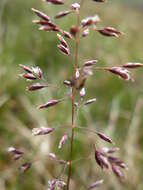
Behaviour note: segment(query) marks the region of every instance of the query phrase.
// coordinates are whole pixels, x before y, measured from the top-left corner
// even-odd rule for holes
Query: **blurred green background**
[[[67,159],[69,151],[69,143],[64,147],[62,151],[57,150],[58,143],[63,133],[70,130],[71,114],[71,105],[68,101],[50,110],[40,111],[36,109],[37,105],[45,102],[52,97],[62,97],[68,89],[63,87],[60,91],[47,89],[34,93],[28,93],[25,89],[28,84],[24,80],[19,77],[20,71],[19,64],[23,64],[31,66],[37,65],[41,67],[48,82],[55,84],[59,84],[70,76],[71,70],[71,66],[67,58],[59,53],[56,46],[58,41],[55,33],[48,33],[40,31],[30,22],[37,17],[30,11],[31,7],[44,11],[51,17],[64,8],[51,6],[39,0],[29,0],[25,1],[13,0],[0,0],[0,190],[43,190],[47,188],[48,180],[59,174],[61,167],[55,164],[48,159],[48,152],[54,152],[62,159]],[[97,180],[103,178],[105,182],[103,186],[98,189],[119,190],[143,190],[143,116],[143,69],[138,69],[133,71],[135,82],[126,82],[108,73],[96,72],[89,79],[86,85],[87,90],[86,99],[96,97],[97,101],[95,104],[81,110],[79,114],[78,125],[85,127],[95,128],[97,130],[102,131],[110,136],[121,150],[119,156],[129,165],[129,170],[125,172],[126,178],[126,182],[123,186],[110,171],[102,171],[97,165],[94,159],[94,154],[92,160],[85,160],[75,163],[73,167],[72,185],[72,189],[84,190],[88,185]],[[86,0],[82,13],[83,18],[89,15],[98,14],[102,20],[99,26],[112,26],[124,32],[126,35],[119,39],[107,38],[93,32],[80,43],[80,57],[79,61],[81,65],[83,60],[94,59],[99,59],[98,65],[105,66],[117,65],[125,63],[129,61],[134,62],[143,62],[143,0],[126,0],[115,1],[111,0],[107,3],[103,4],[94,3],[90,0]],[[100,146],[109,146],[92,134],[77,131],[75,136],[74,153],[74,159],[85,157],[93,153],[93,149],[92,144],[96,143]],[[56,132],[46,137],[33,137],[31,134],[31,128],[40,126],[49,126],[57,128]],[[13,146],[25,150],[26,159],[14,162],[7,152],[8,146]],[[56,22],[67,31],[70,25],[75,24],[75,17],[69,16]],[[18,168],[25,160],[34,162],[31,169],[24,175],[20,174]],[[67,3],[74,2],[69,0]]]

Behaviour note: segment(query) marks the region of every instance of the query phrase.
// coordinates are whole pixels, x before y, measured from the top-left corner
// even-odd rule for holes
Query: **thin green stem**
[[[80,161],[84,160],[88,160],[92,158],[93,157],[92,154],[87,157],[82,157],[78,159],[72,161],[72,164],[75,164]]]
[[[94,67],[95,70],[102,70],[106,71],[110,69],[112,67]]]
[[[70,153],[69,168],[68,174],[67,185],[67,190],[69,190],[71,176],[72,162],[73,148],[74,134],[74,88],[72,88],[72,133],[70,145]]]
[[[71,175],[72,169],[72,164],[73,150],[74,134],[74,127],[75,129],[74,122],[74,108],[75,94],[76,90],[73,86],[72,89],[72,97],[71,95],[72,99],[71,97],[72,101],[72,134],[70,144],[70,152],[69,167],[68,173],[67,186],[67,190],[69,190],[70,184]],[[79,31],[76,35],[75,42],[75,56],[73,68],[73,78],[75,78],[76,70],[78,66],[78,58],[79,42]],[[80,22],[80,14],[78,10],[77,15],[77,28],[79,28]]]
[[[97,134],[98,132],[92,129],[87,128],[78,126],[75,126],[75,128],[84,130],[88,132],[91,132]]]
[[[70,145],[70,152],[69,167],[68,175],[67,184],[67,190],[69,190],[70,184],[71,175],[72,169],[72,164],[73,150],[74,134],[74,130],[75,128],[74,123],[75,109],[74,111],[75,96],[76,90],[73,86],[72,89],[72,133]],[[73,78],[77,77],[76,76],[76,71],[78,67],[78,63],[79,49],[80,33],[80,12],[81,11],[77,10],[77,27],[79,30],[76,35],[75,42],[75,57],[73,67]],[[81,6],[83,6],[83,4],[84,0],[81,0]]]

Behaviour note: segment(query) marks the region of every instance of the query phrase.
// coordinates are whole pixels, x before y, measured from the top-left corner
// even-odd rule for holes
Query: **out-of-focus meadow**
[[[52,162],[48,159],[48,152],[55,152],[59,157],[67,159],[69,151],[69,142],[62,151],[57,150],[58,141],[66,130],[70,130],[71,116],[71,104],[67,101],[60,105],[49,110],[40,111],[36,109],[38,105],[45,102],[52,97],[62,97],[64,93],[67,89],[63,87],[58,91],[54,89],[49,89],[34,93],[29,93],[25,90],[27,83],[18,76],[20,73],[19,64],[23,64],[31,66],[38,65],[43,69],[46,78],[49,83],[60,84],[71,75],[71,66],[67,58],[59,53],[56,46],[58,42],[55,33],[48,33],[40,31],[31,21],[35,18],[30,9],[33,7],[45,11],[50,17],[63,8],[51,6],[39,0],[31,0],[23,1],[15,0],[11,1],[7,0],[0,0],[0,190],[43,190],[47,188],[48,180],[60,172],[60,167]],[[72,179],[73,189],[80,190],[86,189],[87,185],[98,179],[104,178],[104,185],[99,189],[114,190],[143,190],[143,116],[143,68],[134,71],[135,82],[126,82],[108,73],[97,71],[89,79],[86,85],[87,89],[87,98],[97,97],[97,102],[91,106],[82,109],[79,114],[79,119],[78,123],[80,126],[93,128],[102,131],[110,136],[121,150],[120,157],[128,164],[129,168],[125,173],[127,179],[125,184],[121,184],[111,172],[101,170],[97,165],[94,159],[93,149],[92,144],[96,143],[100,146],[108,146],[108,144],[104,143],[93,134],[80,131],[76,131],[74,149],[74,159],[86,157],[92,153],[93,157],[91,160],[82,160],[73,165],[73,174]],[[126,35],[118,39],[104,37],[94,32],[80,42],[80,65],[83,60],[94,59],[99,59],[98,66],[114,66],[128,62],[143,62],[143,4],[142,0],[110,1],[104,4],[99,4],[86,0],[85,6],[83,7],[82,16],[98,14],[102,18],[101,26],[112,26],[124,32]],[[34,162],[31,169],[23,176],[18,169],[22,161],[14,162],[8,154],[6,149],[10,146],[14,146],[18,148],[22,148],[25,152],[27,161],[33,160]],[[31,134],[31,128],[40,126],[47,126],[56,127],[56,132],[46,137],[33,137]],[[75,23],[75,17],[69,16],[56,22],[63,28],[68,29],[68,27]]]

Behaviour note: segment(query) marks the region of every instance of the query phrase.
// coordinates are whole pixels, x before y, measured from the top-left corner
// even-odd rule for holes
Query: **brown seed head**
[[[87,28],[85,29],[84,29],[82,33],[82,37],[85,37],[89,35],[89,29]]]
[[[57,34],[57,36],[61,44],[66,48],[68,48],[68,45],[64,38],[59,34]]]
[[[68,136],[69,135],[65,134],[64,135],[61,139],[59,143],[59,144],[58,148],[61,149],[66,142],[68,138]]]
[[[143,67],[143,64],[141,63],[134,63],[130,62],[125,64],[121,67],[132,69],[140,67]]]
[[[98,165],[103,169],[104,168],[108,169],[109,167],[109,163],[106,157],[100,152],[96,149],[96,145],[95,147],[95,159]]]
[[[51,160],[56,160],[56,155],[53,153],[49,153],[48,155]]]
[[[80,4],[76,3],[74,3],[71,5],[71,9],[75,10],[79,10],[80,8]]]
[[[92,1],[102,3],[108,1],[106,0],[94,0]]]
[[[118,166],[117,166],[113,164],[112,165],[112,170],[113,172],[118,178],[123,179],[124,177],[123,173],[121,171]]]
[[[103,140],[110,143],[113,143],[112,139],[108,137],[102,133],[97,132],[96,134]]]
[[[64,4],[64,0],[45,0],[46,2],[56,5],[60,5]]]
[[[88,105],[96,102],[96,98],[92,98],[94,99],[90,99],[85,102],[84,105]]]
[[[97,15],[93,16],[91,16],[86,18],[81,21],[82,28],[83,27],[88,27],[86,26],[96,25],[100,20],[99,16]]]
[[[66,31],[62,31],[62,33],[64,36],[65,37],[71,39],[72,39],[72,35],[68,32]]]
[[[131,76],[130,77],[130,72],[128,70],[121,67],[113,67],[105,70],[109,70],[108,71],[119,76],[123,79],[128,81],[129,80],[133,80]]]
[[[57,100],[53,99],[49,101],[45,104],[39,106],[38,108],[41,109],[48,108],[54,106],[60,102],[60,100]]]
[[[23,164],[22,165],[20,168],[21,172],[25,172],[29,170],[30,169],[32,164],[29,162],[27,162]]]
[[[36,91],[44,88],[48,86],[47,85],[43,85],[39,83],[35,83],[37,84],[33,84],[28,87],[27,88],[28,91]]]
[[[43,19],[47,21],[50,21],[50,17],[48,16],[44,13],[36,9],[32,8],[32,11],[38,16]]]
[[[36,80],[37,78],[31,73],[26,73],[24,74],[21,75],[26,79],[31,80]]]
[[[59,32],[61,30],[57,27],[49,26],[42,26],[38,29],[41,30],[49,32]]]
[[[39,79],[41,79],[43,75],[43,73],[41,69],[39,68],[41,67],[32,67],[33,74]]]
[[[29,73],[32,73],[33,72],[31,68],[27,66],[20,64],[19,66],[25,71]]]
[[[90,61],[86,61],[83,66],[89,67],[87,66],[92,66],[97,65],[95,64],[99,61],[97,60],[88,60]]]
[[[103,184],[104,180],[101,180],[97,181],[89,186],[88,189],[88,190],[95,189],[93,188],[99,187]]]
[[[106,27],[102,29],[94,29],[97,31],[101,34],[108,37],[118,37],[123,34],[123,33],[119,31],[112,27]]]
[[[54,18],[57,19],[61,18],[66,16],[72,12],[73,11],[69,10],[67,11],[62,11],[57,14]]]
[[[69,48],[67,48],[61,44],[57,46],[60,51],[64,54],[66,55],[70,55],[70,51]]]
[[[19,159],[23,156],[24,152],[20,150],[13,147],[9,147],[8,150],[8,152],[13,154],[13,158],[14,160],[18,160]]]
[[[32,131],[32,135],[36,136],[41,135],[45,135],[50,133],[54,131],[56,129],[53,128],[41,127],[39,128],[33,128]]]

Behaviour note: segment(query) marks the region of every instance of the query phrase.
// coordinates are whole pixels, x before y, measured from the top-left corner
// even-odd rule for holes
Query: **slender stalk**
[[[73,147],[74,135],[74,90],[72,87],[72,135],[70,145],[70,153],[69,168],[68,174],[67,185],[67,190],[69,190],[71,176],[72,162]]]
[[[72,162],[73,150],[74,134],[74,130],[75,126],[74,125],[74,108],[75,94],[76,90],[73,86],[72,89],[72,99],[71,97],[72,101],[72,133],[70,145],[70,152],[69,167],[68,173],[67,186],[67,190],[69,190],[70,184],[71,175],[72,169]],[[73,78],[75,78],[76,70],[78,66],[78,58],[79,42],[79,31],[76,35],[75,42],[75,58],[73,68],[74,72],[73,73]],[[81,13],[77,12],[77,27],[79,27],[80,23],[80,14]]]
[[[99,133],[98,132],[92,129],[87,128],[78,126],[74,126],[78,129],[81,129],[87,131],[87,132],[91,132],[95,134]]]

